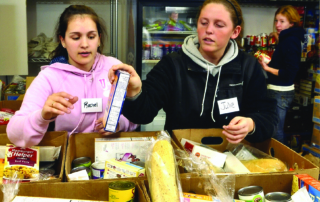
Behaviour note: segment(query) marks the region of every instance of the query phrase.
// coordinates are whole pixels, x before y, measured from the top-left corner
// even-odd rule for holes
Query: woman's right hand
[[[127,89],[127,93],[126,96],[129,97],[133,97],[138,94],[141,90],[142,86],[142,84],[141,80],[139,76],[133,67],[129,65],[125,64],[119,64],[117,65],[111,66],[113,67],[109,70],[108,77],[110,82],[112,85],[115,79],[115,74],[117,70],[122,70],[127,72],[130,74],[130,78]]]
[[[75,97],[65,92],[58,92],[60,93],[55,93],[49,96],[46,101],[42,109],[41,116],[42,114],[43,119],[48,120],[49,120],[58,116],[58,115],[62,115],[66,113],[69,114],[71,113],[71,109],[72,109],[75,107],[72,105],[78,101],[78,97],[75,96]]]

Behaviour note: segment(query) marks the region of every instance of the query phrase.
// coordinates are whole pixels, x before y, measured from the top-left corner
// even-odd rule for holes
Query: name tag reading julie
[[[238,102],[236,97],[234,98],[226,99],[218,101],[219,110],[220,114],[224,114],[228,113],[235,112],[239,111],[239,107]]]

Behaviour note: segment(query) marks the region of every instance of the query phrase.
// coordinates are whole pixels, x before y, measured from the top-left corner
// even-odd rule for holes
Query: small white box
[[[105,172],[104,179],[120,178],[139,177],[144,177],[145,175],[145,168],[129,163],[130,162],[121,161],[114,159],[108,159],[105,163]]]
[[[227,157],[227,155],[202,146],[200,145],[202,144],[198,143],[182,138],[181,141],[182,145],[186,150],[187,152],[191,153],[197,157],[204,157],[208,159],[213,165],[219,167],[219,168],[223,168]]]
[[[95,138],[95,161],[101,161],[103,162],[109,159],[116,158],[114,159],[123,160],[129,162],[140,161],[145,162],[146,152],[148,148],[152,142],[152,137],[135,137],[129,138],[121,137],[119,138]]]
[[[103,117],[104,129],[106,131],[112,132],[116,132],[117,126],[121,113],[123,102],[126,96],[126,92],[128,83],[130,78],[130,74],[124,71],[118,70],[116,73],[114,82],[112,85],[110,92],[106,109]]]

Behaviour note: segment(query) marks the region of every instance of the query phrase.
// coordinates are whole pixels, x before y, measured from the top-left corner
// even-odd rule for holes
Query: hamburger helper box
[[[122,108],[123,102],[126,96],[126,91],[130,76],[130,74],[124,71],[118,70],[117,69],[114,82],[112,85],[108,99],[108,101],[106,109],[103,118],[104,130],[107,131],[112,132],[116,132],[117,127]]]
[[[260,143],[250,143],[244,140],[241,142],[254,147],[269,155],[274,157],[280,160],[290,168],[298,168],[292,171],[281,172],[265,173],[248,173],[236,174],[236,180],[246,180],[247,176],[257,177],[261,175],[266,175],[270,176],[275,174],[280,173],[279,177],[279,181],[287,176],[291,177],[296,174],[308,174],[314,178],[318,178],[319,172],[319,168],[314,164],[310,161],[276,140],[274,139],[270,139]],[[181,149],[185,150],[181,143],[182,138],[193,141],[199,143],[205,144],[208,146],[221,152],[225,152],[228,142],[225,137],[222,133],[222,129],[184,129],[182,130],[173,130],[172,138],[176,145]],[[189,174],[184,171],[185,170],[180,168],[181,176]],[[216,175],[228,175],[228,173],[219,173]]]

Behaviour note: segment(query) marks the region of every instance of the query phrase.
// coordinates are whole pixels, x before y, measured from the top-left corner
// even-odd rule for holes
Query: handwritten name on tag
[[[220,114],[224,114],[228,113],[235,112],[239,111],[239,107],[238,102],[236,97],[234,98],[226,99],[218,101],[218,103]]]
[[[83,113],[87,113],[102,112],[102,98],[84,98],[82,99],[81,100],[81,112]]]

